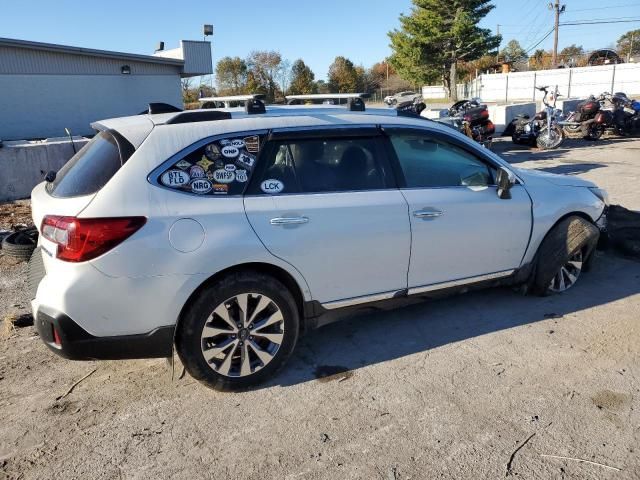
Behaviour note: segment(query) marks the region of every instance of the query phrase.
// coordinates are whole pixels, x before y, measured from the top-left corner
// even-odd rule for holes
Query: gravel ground
[[[0,479],[95,479],[219,478],[256,479],[466,479],[514,477],[529,479],[640,479],[640,263],[608,253],[599,253],[593,269],[567,294],[544,298],[524,297],[508,289],[495,289],[409,306],[395,311],[366,314],[323,328],[304,338],[286,370],[268,385],[246,393],[226,394],[208,390],[187,377],[173,379],[164,361],[72,362],[58,358],[42,345],[33,327],[17,328],[0,345]],[[533,152],[499,141],[495,148],[515,165],[583,176],[610,190],[612,201],[639,210],[640,140],[619,140],[595,143],[567,142],[568,148],[550,152]],[[28,313],[24,288],[25,264],[9,265],[8,258],[0,258],[0,315]],[[69,388],[88,374],[73,390]]]

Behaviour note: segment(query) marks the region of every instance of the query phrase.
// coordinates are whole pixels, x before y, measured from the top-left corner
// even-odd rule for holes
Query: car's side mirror
[[[499,199],[512,199],[510,191],[513,186],[516,182],[516,179],[512,172],[504,167],[500,167],[497,172],[496,176],[497,192]]]

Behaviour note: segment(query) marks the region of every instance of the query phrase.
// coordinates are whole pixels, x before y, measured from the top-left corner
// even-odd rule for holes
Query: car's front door
[[[307,132],[275,132],[263,151],[260,162],[245,196],[245,210],[252,226],[270,253],[292,264],[306,279],[314,299],[329,307],[388,297],[407,288],[406,276],[409,262],[410,230],[406,201],[396,186],[385,152],[384,141],[376,128],[336,129]]]
[[[412,231],[412,241],[408,285],[410,292],[435,289],[450,283],[470,283],[477,280],[506,276],[520,265],[529,241],[532,219],[530,198],[522,184],[512,187],[510,199],[499,199],[494,182],[496,166],[487,158],[453,137],[436,131],[385,128],[394,155],[402,192],[408,202]]]

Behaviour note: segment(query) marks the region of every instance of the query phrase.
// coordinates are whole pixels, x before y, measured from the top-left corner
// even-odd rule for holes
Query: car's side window
[[[457,146],[442,139],[419,133],[397,133],[390,136],[391,141],[405,179],[406,188],[425,188],[467,186],[487,186],[493,184],[493,175],[489,166],[473,154]]]
[[[257,194],[315,193],[369,190],[386,188],[386,176],[391,173],[386,171],[382,162],[379,140],[373,137],[337,137],[339,138],[311,139],[277,140],[265,152],[262,160],[266,163],[260,182],[254,182],[250,193]]]
[[[236,136],[238,135],[214,140],[204,144],[184,155],[176,157],[176,161],[172,163],[170,167],[164,170],[158,178],[158,182],[163,186],[180,191],[197,195],[241,195],[248,183],[256,164],[257,156],[264,142],[264,135]]]

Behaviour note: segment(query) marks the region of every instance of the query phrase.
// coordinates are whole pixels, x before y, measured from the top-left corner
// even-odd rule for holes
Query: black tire
[[[21,260],[29,260],[37,245],[38,231],[33,227],[31,228],[12,233],[2,239],[2,251],[5,256],[12,257]]]
[[[590,222],[580,216],[570,216],[555,225],[548,233],[538,250],[532,281],[531,289],[533,293],[543,296],[550,294],[550,282],[563,265],[577,252],[582,251],[586,268],[592,259],[592,254],[598,242],[600,233],[598,228]]]
[[[203,288],[183,315],[176,331],[176,350],[183,364],[190,375],[210,388],[223,391],[233,391],[246,389],[272,378],[284,365],[294,350],[300,330],[300,317],[297,305],[291,292],[278,280],[270,276],[255,272],[242,272],[229,275]],[[202,351],[202,342],[201,333],[210,314],[216,307],[234,296],[249,292],[268,296],[281,311],[284,319],[284,336],[280,345],[272,360],[261,369],[246,376],[229,377],[216,372],[206,360]]]
[[[591,125],[587,130],[583,137],[583,139],[591,141],[596,141],[600,139],[604,133],[604,126],[600,125]]]

